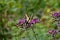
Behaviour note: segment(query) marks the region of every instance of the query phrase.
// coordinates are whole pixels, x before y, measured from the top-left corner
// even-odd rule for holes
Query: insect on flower
[[[25,18],[23,19],[19,19],[18,23],[16,24],[19,26],[21,26],[21,28],[26,27],[24,28],[29,28],[30,26],[34,24],[39,23],[39,20],[37,18],[33,18],[33,15],[30,17],[27,16],[27,14],[25,14]]]

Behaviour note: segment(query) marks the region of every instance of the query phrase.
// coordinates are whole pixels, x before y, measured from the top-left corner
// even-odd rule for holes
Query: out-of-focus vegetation
[[[56,11],[60,11],[60,0],[0,0],[0,20],[1,18],[0,22],[0,26],[1,24],[0,29],[0,40],[35,40],[34,35],[34,34],[31,29],[31,28],[27,30],[28,32],[28,33],[23,29],[19,27],[16,27],[15,25],[21,17],[22,18],[23,18],[25,13],[29,16],[33,14],[34,14],[34,17],[36,17],[40,19],[40,23],[35,24],[34,26],[34,30],[37,35],[37,40],[53,40],[55,39],[51,39],[54,38],[52,36],[48,34],[48,30],[51,29],[57,29],[57,26],[54,22],[53,24],[54,21],[52,17],[51,16],[51,12]],[[60,34],[56,35],[56,37],[57,39],[56,40],[57,40],[60,39]],[[28,38],[28,36],[29,36],[29,37]]]

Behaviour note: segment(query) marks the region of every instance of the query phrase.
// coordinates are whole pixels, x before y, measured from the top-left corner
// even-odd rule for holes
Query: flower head
[[[18,23],[19,24],[21,25],[25,23],[27,21],[24,19],[20,19]]]
[[[50,35],[51,33],[53,35],[57,33],[59,31],[57,30],[50,30],[48,31]]]
[[[51,15],[55,18],[60,16],[60,12],[56,12]]]
[[[39,22],[39,20],[37,19],[32,19],[30,22],[30,24],[34,24]]]

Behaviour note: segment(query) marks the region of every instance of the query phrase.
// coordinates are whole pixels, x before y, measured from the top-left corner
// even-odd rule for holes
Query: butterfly
[[[25,15],[25,19],[26,19],[28,23],[33,19],[33,14],[29,16],[26,14]]]
[[[24,14],[24,16],[23,19],[25,22],[26,25],[29,25],[30,20],[31,21],[33,19],[33,15],[29,16],[27,14]],[[20,25],[18,22],[16,26],[18,27],[18,26],[21,26],[21,28],[23,28],[23,26],[22,25],[24,25],[22,24],[22,25]],[[25,20],[24,19],[25,19]]]

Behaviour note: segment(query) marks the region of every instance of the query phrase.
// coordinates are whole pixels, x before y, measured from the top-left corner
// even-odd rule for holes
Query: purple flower
[[[50,35],[51,33],[53,35],[57,33],[59,31],[57,30],[50,30],[48,31]]]
[[[20,19],[18,24],[22,25],[23,24],[27,21],[24,19]]]
[[[55,18],[60,16],[60,12],[57,12],[51,15]]]
[[[60,23],[58,23],[57,26],[60,27]]]
[[[32,19],[30,22],[30,24],[34,24],[39,22],[39,20],[37,19]]]

